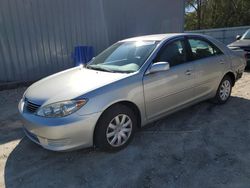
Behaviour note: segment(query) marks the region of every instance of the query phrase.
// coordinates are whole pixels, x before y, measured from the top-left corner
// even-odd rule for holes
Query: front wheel
[[[115,105],[104,112],[98,122],[97,125],[95,132],[94,139],[95,145],[99,148],[106,151],[116,151],[121,149],[127,146],[132,139],[134,135],[135,130],[137,126],[137,119],[134,112],[129,108],[127,106],[121,105]]]
[[[232,87],[232,81],[230,77],[229,76],[225,76],[222,80],[219,86],[215,97],[214,100],[217,104],[223,104],[227,102],[231,95]]]

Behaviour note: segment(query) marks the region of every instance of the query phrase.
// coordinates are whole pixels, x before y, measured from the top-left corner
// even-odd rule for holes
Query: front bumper
[[[95,126],[102,112],[95,113],[88,115],[81,116],[76,113],[65,117],[59,118],[48,118],[40,117],[30,113],[24,112],[23,107],[23,101],[20,101],[18,108],[19,108],[19,111],[23,117],[23,126],[26,136],[34,142],[38,144],[47,149],[55,151],[63,151],[76,149],[78,148],[89,147],[93,146],[93,138]]]

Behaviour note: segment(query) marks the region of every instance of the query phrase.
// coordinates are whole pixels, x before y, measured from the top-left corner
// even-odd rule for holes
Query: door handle
[[[191,70],[187,70],[185,74],[187,75],[191,75],[192,71]]]

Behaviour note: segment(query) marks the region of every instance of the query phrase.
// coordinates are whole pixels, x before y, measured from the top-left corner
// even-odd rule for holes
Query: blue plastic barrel
[[[74,49],[73,60],[74,58],[74,64],[75,66],[79,66],[81,64],[86,65],[94,56],[94,48],[91,46],[76,46]]]

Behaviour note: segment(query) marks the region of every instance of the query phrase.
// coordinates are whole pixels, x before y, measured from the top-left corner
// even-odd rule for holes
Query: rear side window
[[[192,53],[193,59],[195,60],[209,57],[222,54],[221,50],[219,49],[215,46],[206,41],[199,39],[188,39],[188,41],[190,45]]]
[[[177,40],[175,41],[170,43],[163,47],[162,48],[156,58],[154,62],[168,62],[170,65],[170,67],[178,65],[186,62],[187,60],[187,55],[184,40]]]

